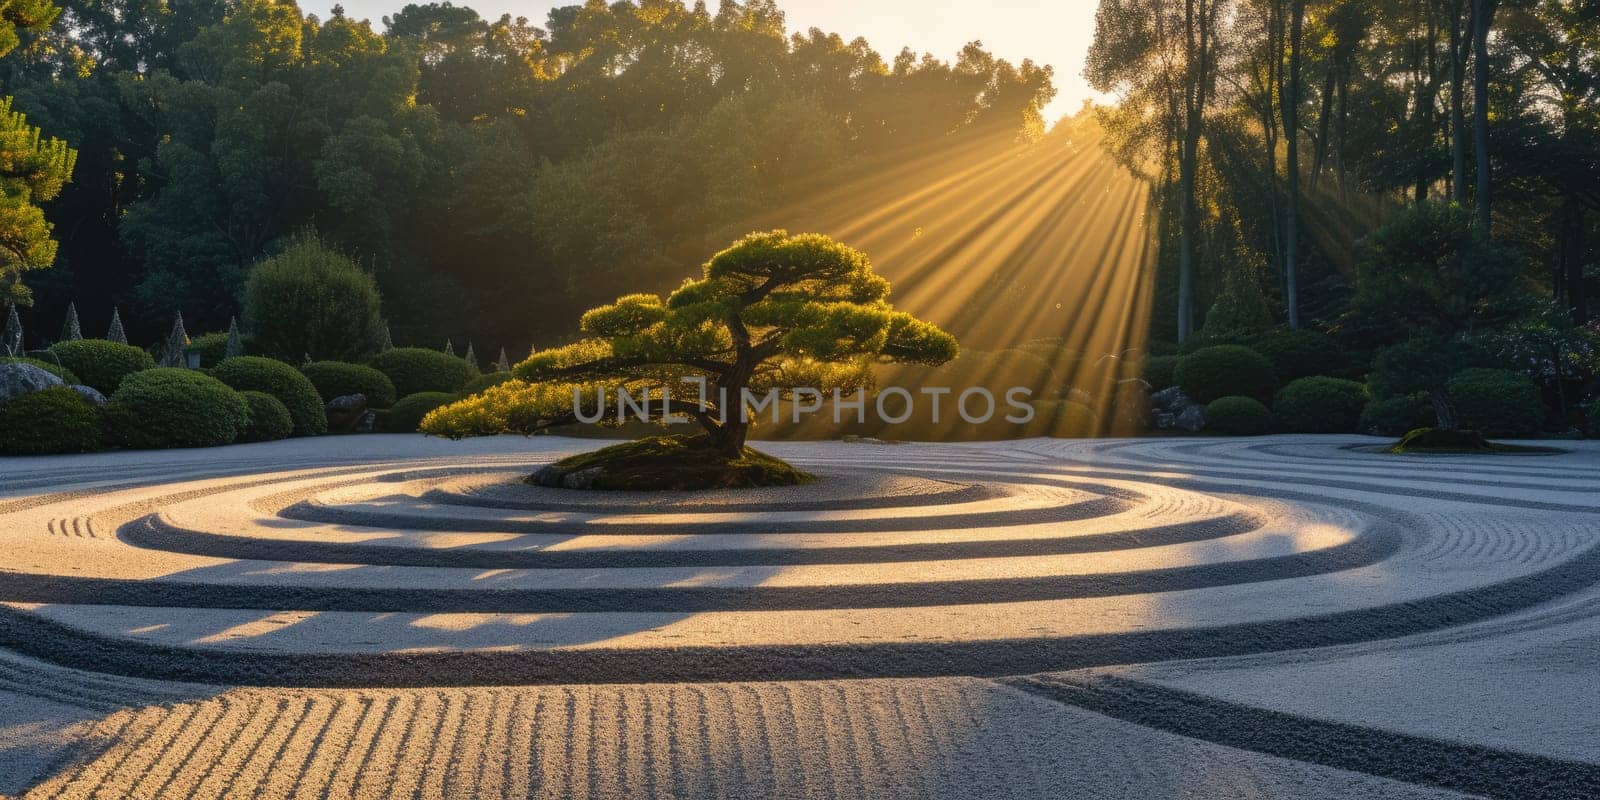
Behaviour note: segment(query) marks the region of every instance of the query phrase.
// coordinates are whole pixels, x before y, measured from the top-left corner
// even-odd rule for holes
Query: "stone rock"
[[[358,432],[358,428],[364,424],[368,425],[368,431],[376,417],[368,409],[366,395],[359,393],[337,397],[327,403],[325,409],[330,433],[347,433]],[[369,415],[374,420],[368,420]]]
[[[366,410],[363,414],[355,426],[353,432],[359,434],[372,433],[376,430],[377,416],[376,412],[371,410]]]
[[[604,474],[605,468],[600,466],[574,471],[567,471],[553,464],[540,467],[527,480],[529,484],[553,488],[582,489],[591,489],[598,478]]]
[[[60,378],[35,365],[18,362],[0,364],[0,403],[17,397],[64,384]]]
[[[593,488],[595,481],[604,474],[605,469],[599,466],[567,473],[561,480],[561,484],[564,488],[573,489],[589,489]]]
[[[106,397],[96,389],[85,385],[71,385],[68,387],[78,393],[95,406],[104,407],[108,402]]]
[[[1204,409],[1197,404],[1184,409],[1176,415],[1174,427],[1191,433],[1203,430],[1205,426],[1205,420]]]
[[[1149,398],[1151,415],[1157,430],[1180,430],[1190,432],[1197,432],[1204,429],[1205,422],[1203,406],[1191,399],[1177,387],[1171,387],[1151,394]]]

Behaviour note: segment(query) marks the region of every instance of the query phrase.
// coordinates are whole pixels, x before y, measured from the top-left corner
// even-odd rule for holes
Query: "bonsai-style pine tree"
[[[792,400],[799,389],[813,389],[826,396],[870,388],[874,362],[941,364],[957,356],[957,340],[936,326],[894,309],[887,301],[890,283],[875,273],[865,254],[822,235],[792,235],[782,230],[748,235],[706,262],[701,279],[687,281],[665,299],[653,294],[633,294],[585,313],[580,325],[587,337],[573,344],[537,352],[513,369],[514,380],[430,414],[422,426],[425,432],[454,438],[512,431],[526,434],[582,420],[618,421],[618,389],[641,401],[647,389],[657,387],[644,412],[653,421],[685,416],[705,431],[696,443],[725,460],[741,459],[752,419],[744,400],[773,392]],[[664,400],[660,388],[670,390],[670,400]],[[626,416],[639,415],[635,405]]]

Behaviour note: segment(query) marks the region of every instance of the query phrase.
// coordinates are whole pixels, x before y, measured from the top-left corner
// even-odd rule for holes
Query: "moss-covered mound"
[[[728,459],[710,445],[709,437],[703,435],[650,437],[567,458],[542,468],[526,480],[530,484],[560,488],[644,491],[670,490],[674,491],[797,485],[815,481],[814,477],[776,458],[746,447],[739,458]]]
[[[1476,431],[1455,429],[1421,428],[1408,433],[1396,444],[1390,447],[1387,452],[1397,454],[1469,454],[1477,453],[1496,454],[1516,453],[1525,454],[1545,454],[1562,452],[1558,449],[1514,445],[1491,442]]]

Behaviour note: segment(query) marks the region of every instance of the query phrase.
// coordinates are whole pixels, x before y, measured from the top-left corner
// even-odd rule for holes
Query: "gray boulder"
[[[77,392],[87,400],[96,406],[101,407],[105,406],[108,402],[106,397],[96,389],[85,385],[71,385],[68,387]]]
[[[0,363],[0,402],[55,386],[61,386],[64,382],[58,377],[35,365],[19,362]]]
[[[327,403],[325,409],[330,433],[355,433],[365,423],[370,427],[375,416],[368,409],[366,395],[359,393],[337,397]]]
[[[1159,430],[1180,430],[1190,432],[1198,432],[1204,428],[1205,422],[1203,406],[1191,399],[1177,387],[1170,387],[1150,395],[1150,410],[1155,427]]]

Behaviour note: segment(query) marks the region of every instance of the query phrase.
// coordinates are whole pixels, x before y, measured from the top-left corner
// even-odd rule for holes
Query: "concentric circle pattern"
[[[962,675],[995,676],[1376,641],[1477,623],[1584,591],[1600,579],[1600,484],[1592,446],[1550,457],[1398,458],[1352,450],[1356,440],[1322,437],[1265,441],[1161,440],[950,445],[798,444],[771,448],[824,478],[817,486],[706,494],[583,493],[526,486],[521,476],[585,443],[552,438],[428,444],[413,454],[391,440],[364,453],[341,450],[339,439],[234,450],[225,462],[191,456],[142,465],[129,453],[6,475],[1,486],[0,645],[70,666],[146,678],[273,686],[373,686],[711,681]]]

